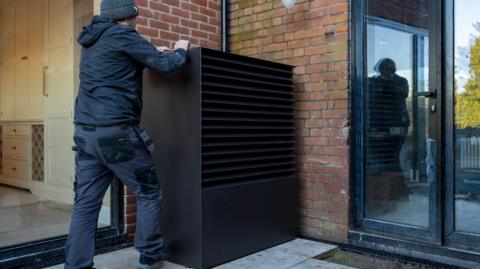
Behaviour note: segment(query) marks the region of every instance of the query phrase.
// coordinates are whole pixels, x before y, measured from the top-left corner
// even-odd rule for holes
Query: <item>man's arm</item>
[[[402,97],[408,97],[409,93],[409,87],[408,80],[404,79],[406,78],[401,77],[400,94],[401,92]]]
[[[116,35],[116,39],[121,50],[138,62],[142,64],[146,67],[158,72],[169,72],[177,69],[186,62],[187,56],[187,50],[180,48],[168,53],[162,52],[158,50],[146,40],[139,35],[136,31],[133,30]]]

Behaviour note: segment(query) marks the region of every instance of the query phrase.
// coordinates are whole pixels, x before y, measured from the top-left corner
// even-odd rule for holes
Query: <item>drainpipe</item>
[[[222,8],[221,13],[222,11],[221,20],[221,47],[222,51],[227,52],[229,51],[229,45],[228,41],[229,29],[228,14],[229,10],[228,5],[228,0],[222,0]]]

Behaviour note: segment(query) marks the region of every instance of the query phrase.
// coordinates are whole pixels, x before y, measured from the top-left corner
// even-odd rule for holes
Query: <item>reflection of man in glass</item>
[[[393,172],[402,172],[399,158],[400,152],[407,136],[410,119],[407,107],[406,101],[409,91],[408,81],[404,78],[396,74],[396,66],[394,60],[387,58],[383,58],[375,65],[374,69],[378,74],[369,79],[369,92],[369,108],[370,130],[382,135],[371,141],[370,146],[383,147],[381,156],[377,156],[381,161],[384,171]]]

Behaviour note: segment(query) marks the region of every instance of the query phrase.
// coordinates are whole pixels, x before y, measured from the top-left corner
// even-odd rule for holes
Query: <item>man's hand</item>
[[[188,51],[190,47],[190,41],[186,40],[180,40],[175,43],[174,50],[179,49],[185,49],[183,50]]]
[[[161,47],[157,47],[157,50],[161,52],[166,52],[170,51],[170,48],[166,46],[159,46]]]

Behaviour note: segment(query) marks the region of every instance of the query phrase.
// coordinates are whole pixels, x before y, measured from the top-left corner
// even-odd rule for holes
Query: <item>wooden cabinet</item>
[[[1,108],[0,106],[1,112],[1,120],[15,119],[15,68],[16,68],[14,60],[10,60],[5,62],[1,63],[2,68],[1,69],[1,86],[0,90]]]
[[[28,144],[25,139],[21,138],[19,139],[5,139],[4,144],[4,157],[7,158],[18,160],[28,160],[29,157]]]
[[[30,158],[31,154],[29,149],[31,148],[30,137],[31,137],[29,125],[19,124],[3,124],[2,151],[3,176],[9,178],[25,181],[29,180],[30,176],[29,177],[30,172],[29,165],[31,162]]]
[[[17,60],[24,60],[24,61],[28,60],[29,53],[28,52],[29,39],[28,24],[29,19],[28,16],[28,0],[16,0],[14,6],[15,4],[15,21],[8,22],[13,27],[15,34],[15,56]]]
[[[0,0],[0,127],[4,128],[0,138],[4,139],[0,148],[5,154],[0,153],[0,179],[2,183],[14,185],[20,182],[29,182],[22,186],[30,189],[40,196],[55,197],[65,202],[71,201],[73,197],[71,193],[74,168],[74,153],[71,149],[73,142],[73,105],[78,82],[78,66],[80,55],[80,46],[74,42],[76,35],[90,20],[94,10],[99,11],[100,0]],[[29,180],[11,180],[5,182],[5,178],[27,179]],[[42,123],[34,128],[32,121]],[[19,171],[19,167],[26,166],[23,173]],[[28,159],[23,154],[26,147]],[[41,132],[41,136],[35,134]]]
[[[44,22],[45,17],[43,12],[44,8],[44,0],[28,0],[28,31],[29,35],[28,52],[28,75],[27,79],[28,103],[29,118],[37,119],[38,118],[43,118],[44,112],[44,98],[43,94],[44,88],[44,61],[43,63],[44,55],[44,35],[45,31]]]
[[[27,86],[28,86],[28,61],[21,61],[16,63],[15,70],[15,99],[14,97],[15,102],[14,119],[28,119],[29,115],[29,108],[28,103],[29,95]]]
[[[34,59],[41,60],[43,54],[44,46],[44,12],[42,12],[44,9],[44,0],[28,0],[28,25],[29,41],[28,45],[29,53],[29,59]]]
[[[1,78],[0,87],[0,102],[1,120],[19,120],[42,119],[44,102],[43,99],[43,83],[44,27],[44,0],[17,0],[15,1],[2,1],[0,8],[0,60],[1,70],[0,74]]]
[[[28,162],[26,161],[5,158],[3,159],[4,165],[4,176],[21,180],[27,180],[28,178]]]
[[[52,49],[72,44],[73,25],[73,1],[69,0],[48,0],[48,23],[47,25],[49,30],[48,33],[48,49]]]
[[[74,14],[73,0],[48,0],[48,34],[46,55],[48,63],[48,68],[45,73],[47,96],[44,100],[45,113],[44,114],[46,142],[45,155],[46,160],[45,167],[46,176],[45,181],[47,184],[62,188],[71,188],[73,178],[74,166],[74,156],[73,152],[68,150],[72,147],[74,128],[72,120],[75,87],[74,70],[74,26],[73,22]]]
[[[43,118],[44,114],[44,98],[43,93],[44,81],[43,66],[42,61],[39,57],[38,59],[31,59],[28,66],[28,75],[27,82],[28,80],[27,89],[29,118],[33,118],[34,119],[39,118]]]
[[[9,125],[3,125],[3,133],[4,137],[9,138],[24,138],[28,137],[29,133],[29,126],[24,124],[13,124]]]
[[[3,6],[0,12],[1,18],[1,43],[0,41],[1,48],[1,61],[6,62],[15,58],[15,27],[12,27],[12,24],[15,23],[15,6],[13,1],[5,6]]]
[[[28,189],[30,181],[44,181],[44,158],[43,123],[39,122],[8,122],[6,123],[0,123],[1,137],[0,137],[2,146],[0,152],[2,168],[0,174],[1,182]]]

